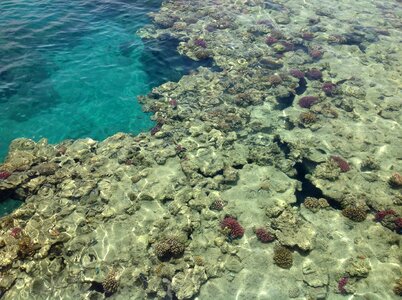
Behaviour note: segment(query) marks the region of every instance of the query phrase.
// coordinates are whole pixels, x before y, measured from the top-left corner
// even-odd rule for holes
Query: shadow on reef
[[[295,178],[296,179],[301,182],[301,190],[295,190],[296,201],[297,200],[294,206],[299,207],[304,201],[308,197],[313,197],[318,199],[321,198],[325,198],[331,207],[337,210],[341,210],[342,208],[340,204],[327,196],[324,197],[324,195],[322,191],[311,183],[305,176],[310,173],[314,169],[316,164],[304,158],[301,162],[296,163],[294,167],[296,170],[297,174]]]

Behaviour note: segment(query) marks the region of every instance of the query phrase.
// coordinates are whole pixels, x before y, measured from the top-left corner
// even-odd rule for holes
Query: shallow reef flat
[[[45,296],[55,299],[311,299],[397,299],[402,295],[401,242],[402,220],[402,136],[401,89],[402,52],[401,48],[402,10],[400,1],[278,1],[165,1],[159,12],[150,14],[154,23],[138,31],[143,39],[173,38],[180,41],[178,52],[195,60],[213,59],[214,68],[201,67],[177,82],[167,82],[139,99],[145,110],[153,113],[156,125],[150,132],[137,135],[118,133],[101,142],[90,139],[68,140],[56,145],[24,139],[13,140],[7,159],[0,167],[0,197],[24,199],[25,203],[17,210],[0,220],[0,294],[5,299],[40,299]]]

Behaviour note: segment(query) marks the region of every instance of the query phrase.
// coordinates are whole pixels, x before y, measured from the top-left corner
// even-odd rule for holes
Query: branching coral
[[[225,217],[221,222],[220,225],[223,230],[226,230],[230,239],[234,239],[241,238],[244,234],[244,229],[235,218],[228,216],[229,217]]]

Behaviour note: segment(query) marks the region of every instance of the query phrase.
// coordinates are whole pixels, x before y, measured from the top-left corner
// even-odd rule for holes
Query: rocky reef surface
[[[0,199],[24,199],[22,207],[0,220],[0,295],[5,299],[196,299],[342,299],[352,295],[357,299],[397,299],[402,293],[401,266],[402,194],[401,33],[402,25],[400,1],[379,2],[355,1],[244,1],[222,0],[192,1],[165,1],[159,12],[151,14],[154,24],[139,30],[143,39],[178,39],[180,53],[196,60],[213,59],[215,67],[198,69],[178,82],[167,82],[140,99],[145,110],[152,112],[156,124],[152,131],[135,136],[119,133],[101,142],[90,139],[68,140],[56,145],[24,139],[13,140],[6,161],[0,166]]]

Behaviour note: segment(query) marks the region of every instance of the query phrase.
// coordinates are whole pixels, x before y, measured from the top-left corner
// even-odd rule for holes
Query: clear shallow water
[[[148,93],[152,87],[168,80],[177,80],[195,65],[190,60],[178,56],[175,51],[176,45],[173,41],[145,42],[135,35],[136,30],[148,23],[147,13],[158,9],[161,1],[109,0],[74,0],[70,1],[50,0],[2,0],[0,6],[0,160],[4,158],[10,142],[17,137],[25,137],[37,140],[45,136],[52,143],[71,138],[89,137],[100,140],[120,131],[135,133],[150,129],[154,125],[148,115],[142,112],[135,96]]]

